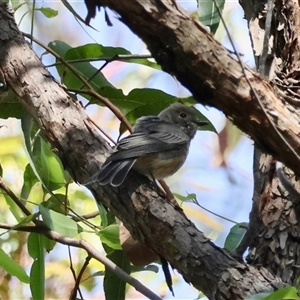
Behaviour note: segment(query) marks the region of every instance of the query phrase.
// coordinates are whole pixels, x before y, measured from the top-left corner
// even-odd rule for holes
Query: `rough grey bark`
[[[300,188],[298,179],[291,170],[278,168],[278,162],[274,161],[272,157],[266,155],[262,155],[257,166],[258,173],[255,177],[256,183],[254,207],[252,211],[252,221],[249,225],[263,223],[261,230],[251,237],[250,247],[248,262],[255,266],[263,266],[289,284],[296,284],[300,273],[298,266],[300,262],[299,251],[300,246],[299,233],[299,211]],[[298,106],[299,100],[299,49],[299,38],[300,30],[299,26],[300,10],[299,4],[294,1],[276,1],[272,16],[270,35],[267,41],[268,46],[268,53],[266,62],[267,68],[270,72],[269,77],[273,85],[280,89],[280,93],[284,95],[287,101]],[[246,13],[255,56],[258,66],[263,53],[266,12],[270,9],[266,1],[240,1]]]
[[[290,164],[292,155],[286,148],[278,146],[279,138],[269,122],[265,120],[265,113],[251,94],[239,64],[197,23],[171,5],[167,0],[161,1],[143,0],[143,8],[138,1],[107,1],[102,2],[111,5],[120,5],[120,12],[124,22],[128,23],[145,41],[163,67],[172,73],[198,97],[206,103],[219,107],[238,125],[264,146]],[[152,249],[167,260],[197,288],[204,292],[211,299],[243,299],[247,296],[261,291],[272,290],[282,281],[263,268],[256,268],[236,261],[225,251],[217,247],[195,228],[194,224],[189,221],[184,214],[162,198],[149,183],[148,179],[132,171],[124,184],[118,188],[93,186],[92,191],[97,201],[100,201],[122,220],[134,237],[148,245]],[[67,95],[61,87],[45,69],[30,47],[25,41],[15,25],[12,14],[8,12],[7,4],[0,2],[0,69],[3,76],[2,81],[17,94],[21,102],[39,125],[44,135],[48,139],[68,170],[75,180],[82,182],[93,174],[104,160],[108,152],[108,147],[89,122],[83,109]],[[268,95],[262,101],[279,130],[289,138],[289,142],[299,148],[295,115],[283,107],[282,102],[276,98],[267,82],[261,79],[250,70],[246,70],[247,76],[251,81],[258,95]],[[262,138],[261,131],[269,133]],[[300,163],[296,161],[294,168]]]

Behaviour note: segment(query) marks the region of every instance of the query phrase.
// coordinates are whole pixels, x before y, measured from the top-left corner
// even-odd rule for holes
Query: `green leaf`
[[[241,241],[247,231],[248,223],[239,223],[231,228],[230,232],[226,238],[225,244],[224,247],[226,249],[229,251],[234,251],[237,247]]]
[[[89,58],[96,58],[91,54],[92,49],[87,46],[82,46],[75,48],[71,47],[65,43],[60,41],[55,41],[48,44],[49,47],[55,51],[66,60],[75,60]],[[99,90],[102,86],[108,86],[113,87],[113,85],[109,83],[101,72],[98,72],[98,69],[94,67],[88,62],[80,62],[72,64],[72,65],[81,76],[87,80],[93,77],[89,82],[95,90]],[[82,81],[71,71],[63,65],[57,65],[57,70],[63,82],[68,88],[75,89],[82,89],[83,85]],[[89,100],[91,98],[85,94],[81,95]]]
[[[156,273],[160,272],[159,271],[159,270],[158,266],[154,265],[141,266],[137,266],[133,265],[131,267],[131,273],[139,272],[144,271],[150,271]]]
[[[276,291],[272,293],[259,293],[246,298],[246,300],[295,300],[295,299],[299,300],[299,295],[297,294],[297,290],[295,287],[289,286],[290,287],[285,287]]]
[[[119,235],[119,226],[116,224],[111,224],[100,231],[96,234],[100,237],[102,243],[104,243],[111,248],[117,250],[121,250],[122,248],[120,244]]]
[[[102,227],[106,227],[108,226],[107,211],[101,202],[96,201],[96,202],[99,212],[101,220],[101,225]]]
[[[197,0],[198,4],[198,10],[199,20],[206,26],[208,26],[213,34],[216,32],[219,25],[220,19],[220,15],[216,6],[217,4],[218,6],[221,14],[224,8],[225,0]]]
[[[39,204],[39,210],[43,218],[43,220],[48,227],[52,230],[57,232],[64,236],[70,237],[71,238],[75,237],[78,233],[82,232],[82,228],[73,220],[66,216],[56,212],[47,208],[41,204],[40,206]]]
[[[23,175],[23,179],[24,181],[21,192],[21,198],[23,201],[27,199],[33,186],[38,182],[39,182],[39,180],[36,176],[30,164],[27,164]]]
[[[299,299],[299,297],[297,293],[297,289],[294,287],[290,286],[278,290],[273,293],[270,295],[264,298],[264,300],[279,300],[277,299],[286,300]]]
[[[73,14],[74,18],[79,20],[86,25],[85,20],[78,14],[77,13],[70,4],[68,0],[61,0],[61,1],[68,10]],[[89,27],[93,28],[92,26],[88,25]]]
[[[169,106],[174,103],[178,102],[178,99],[184,103],[189,103],[192,101],[196,102],[192,97],[182,98],[180,99],[174,96],[157,89],[143,88],[145,89],[134,89],[127,95],[126,100],[136,101],[140,103],[141,105],[135,109],[129,112],[126,116],[133,125],[135,120],[140,117],[146,115],[156,115]]]
[[[131,91],[125,98],[124,104],[125,106],[127,101],[131,101],[131,103],[140,103],[140,105],[135,105],[135,107],[126,114],[127,119],[133,124],[135,123],[136,119],[142,116],[149,115],[158,115],[161,111],[169,106],[174,103],[179,101],[189,106],[196,103],[195,99],[192,97],[178,98],[172,95],[166,93],[157,89],[145,88],[143,89],[135,89]],[[197,114],[200,120],[210,122],[206,117],[197,110]],[[214,128],[211,124],[211,127],[206,126],[202,128],[209,130],[214,130]],[[121,110],[122,110],[122,106],[118,106]]]
[[[14,0],[16,1],[12,1],[10,2],[12,6],[14,11],[16,12],[21,6],[22,8],[22,6],[27,4],[25,1],[21,3],[20,4],[18,0]]]
[[[0,250],[0,265],[4,270],[10,274],[10,275],[15,276],[21,281],[25,283],[29,283],[30,282],[30,278],[29,277],[21,266],[16,262],[1,249]]]
[[[29,156],[29,163],[35,175],[41,183],[45,186],[41,177],[38,171],[38,167],[39,169],[41,168],[40,155],[41,150],[40,149],[40,138],[36,138],[35,141],[33,148],[32,145],[32,140],[31,135],[36,133],[34,129],[34,124],[32,118],[32,117],[27,114],[21,118],[21,127],[23,132],[26,149]],[[27,191],[25,186],[24,189],[24,194],[26,200],[26,193],[28,193],[28,189]],[[22,190],[23,192],[23,187]]]
[[[109,268],[105,267],[105,274],[103,283],[104,285],[105,299],[122,300],[126,299],[125,298],[126,290],[126,283],[121,279],[112,271]],[[120,250],[116,250],[106,256],[108,257],[107,258],[114,262],[117,265],[123,270],[129,274],[130,274],[130,263],[124,252]]]
[[[52,249],[53,251],[54,246],[56,245],[56,241],[50,239],[45,236],[40,236],[42,237],[44,249],[49,253]]]
[[[187,105],[196,104],[194,97],[178,98],[172,95],[166,93],[160,90],[148,88],[140,89],[133,89],[126,97],[122,92],[118,90],[113,91],[105,86],[100,93],[106,97],[110,99],[111,102],[119,108],[129,121],[133,125],[138,117],[149,115],[158,115],[161,111],[169,106],[174,103],[179,101]],[[197,110],[197,112],[199,119],[207,121],[209,125],[202,128],[204,130],[216,131],[212,124],[210,123],[208,119]],[[120,130],[121,135],[126,129],[123,124],[120,124]]]
[[[63,194],[55,194],[41,204],[42,205],[47,208],[64,215],[67,215],[69,210],[68,208],[69,202],[67,197]]]
[[[30,233],[28,239],[27,248],[28,246],[28,252],[30,256],[34,259],[30,272],[30,287],[32,295],[32,300],[43,300],[45,293],[45,270],[44,255],[44,251],[43,240],[41,236],[35,233]]]
[[[48,18],[52,18],[57,16],[58,15],[58,11],[50,8],[48,7],[43,7],[41,8],[36,8],[36,11],[40,11]]]
[[[10,211],[19,223],[25,216],[24,213],[23,213],[15,202],[5,193],[3,193],[4,199],[5,197],[6,202],[9,207]]]
[[[183,202],[195,202],[192,200],[196,199],[196,195],[195,193],[191,193],[186,196],[185,196],[175,193],[172,194],[178,199]]]
[[[15,93],[10,89],[6,90],[4,90],[0,95],[0,118],[5,119],[12,117],[20,119],[22,117],[26,114],[26,111],[24,107],[20,102]]]
[[[129,51],[123,48],[119,47],[106,47],[96,43],[90,43],[92,44],[87,44],[73,48],[70,49],[66,55],[66,57],[74,57],[84,59],[82,58],[91,59],[96,59],[104,57],[105,58],[112,58],[116,56],[117,55],[124,55],[131,54]]]
[[[36,218],[38,218],[36,217],[40,214],[37,213],[33,213],[35,214],[32,214],[23,218],[22,219],[17,225],[13,226],[13,229],[17,229],[18,227],[23,226],[29,223]]]
[[[21,118],[21,127],[23,132],[25,145],[29,156],[29,162],[31,166],[32,170],[38,179],[40,182],[41,180],[41,179],[37,171],[35,166],[33,154],[32,150],[31,140],[31,136],[33,129],[33,121],[32,117],[27,114]]]
[[[57,156],[53,153],[51,149],[50,144],[46,142],[41,138],[40,137],[41,147],[40,157],[41,159],[41,167],[38,171],[43,181],[43,182],[50,191],[56,190],[65,185],[64,171],[61,163]]]
[[[264,292],[256,294],[250,296],[244,299],[247,300],[262,300],[264,299],[272,293],[269,292]]]
[[[90,61],[80,62],[73,62],[76,60],[97,60],[102,58],[108,60],[106,59],[114,58],[119,55],[132,55],[129,51],[123,48],[117,47],[105,47],[99,44],[88,44],[73,48],[61,41],[55,41],[48,44],[48,46],[56,52],[66,60],[69,61],[73,61],[72,65],[83,78],[87,79],[96,91],[103,96],[119,100],[126,99],[121,90],[117,90],[104,76],[98,69],[91,65]],[[76,76],[66,67],[59,63],[56,67],[64,83],[68,88],[75,89],[81,89],[83,85],[82,81]],[[157,69],[161,68],[157,64],[145,59],[127,59],[123,61],[137,63]],[[90,96],[83,94],[81,95],[89,100],[92,100]],[[97,102],[97,104],[103,105],[102,104]],[[109,88],[107,92],[106,88]],[[116,89],[116,92],[112,91]]]
[[[122,61],[130,63],[134,63],[150,67],[157,70],[161,70],[161,66],[159,65],[155,62],[153,62],[148,59],[142,58],[144,59],[140,58],[133,58],[131,59],[122,60],[121,58]]]

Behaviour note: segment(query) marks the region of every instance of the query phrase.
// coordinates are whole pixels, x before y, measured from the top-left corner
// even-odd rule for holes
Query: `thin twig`
[[[76,297],[77,292],[76,294],[77,289],[79,293],[81,298],[83,299],[82,293],[81,293],[79,285],[80,285],[81,279],[85,270],[89,264],[90,260],[91,260],[91,256],[87,256],[85,261],[77,277],[74,287],[70,296],[69,300],[74,300],[78,299]]]
[[[97,68],[96,72],[88,79],[88,82],[91,82],[92,79],[96,77],[94,76],[98,76],[96,75],[98,74],[112,61],[108,60],[106,61],[105,62],[98,70]],[[81,89],[85,86],[83,86],[79,89]]]
[[[36,2],[37,1],[33,0],[32,8],[31,23],[31,36],[33,36],[34,27],[34,23],[35,11]],[[32,40],[31,42],[31,47],[32,45]]]
[[[241,223],[232,220],[216,213],[202,206],[197,200],[198,199],[194,199],[193,203],[194,203],[202,209],[215,216],[227,221],[232,223],[236,225],[240,224]]]
[[[2,189],[16,204],[22,211],[26,216],[32,215],[31,214],[31,213],[25,206],[22,202],[13,192],[4,182],[1,176],[0,177],[0,189]],[[34,220],[33,221],[34,223]]]
[[[76,277],[76,273],[73,266],[72,257],[70,249],[70,246],[68,246],[68,252],[70,265],[70,269],[73,276],[75,282],[77,282],[78,277]],[[81,299],[83,299],[82,293],[81,293],[80,289],[78,289]],[[71,295],[73,295],[74,287],[71,292]],[[76,299],[76,292],[75,294],[75,298],[72,300]],[[77,291],[77,287],[76,290],[74,291]],[[69,299],[71,300],[71,298]]]
[[[119,54],[111,57],[91,58],[83,59],[71,60],[67,60],[65,61],[71,64],[72,64],[84,62],[88,62],[107,61],[111,62],[116,61],[123,61],[125,62],[132,59],[149,59],[154,58],[150,55],[136,55],[138,54],[124,55]],[[63,64],[62,62],[57,62],[52,64],[46,65],[47,68]]]
[[[79,222],[83,220],[83,219],[86,220],[91,219],[99,215],[99,211],[94,211],[94,212],[80,216],[71,216],[71,217],[75,222]]]
[[[115,142],[114,139],[103,130],[102,129],[102,128],[97,125],[89,116],[88,119],[101,133],[109,140],[115,145],[117,144],[116,140]]]
[[[47,227],[41,226],[42,223],[37,226],[24,225],[20,226],[16,225],[12,225],[4,223],[0,223],[0,229],[13,230],[17,231],[26,232],[43,233]]]

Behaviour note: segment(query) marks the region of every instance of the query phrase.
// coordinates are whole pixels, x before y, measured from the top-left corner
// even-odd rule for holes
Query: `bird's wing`
[[[152,153],[179,149],[183,146],[189,143],[190,139],[180,128],[162,120],[158,118],[154,117],[149,117],[152,119],[147,121],[145,117],[142,124],[140,123],[135,126],[133,134],[121,140],[117,147],[115,152],[108,158],[106,163],[112,161],[121,160],[139,157],[139,156]]]
[[[103,185],[110,184],[113,186],[119,186],[123,182],[136,160],[137,159],[127,159],[129,160],[113,161],[108,162],[110,163],[105,163],[102,167],[100,171],[96,175],[96,180],[98,181]]]

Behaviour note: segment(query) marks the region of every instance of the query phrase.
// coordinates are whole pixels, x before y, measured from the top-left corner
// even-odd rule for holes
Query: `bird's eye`
[[[182,118],[186,118],[187,114],[186,116],[186,113],[180,113],[180,117]]]

